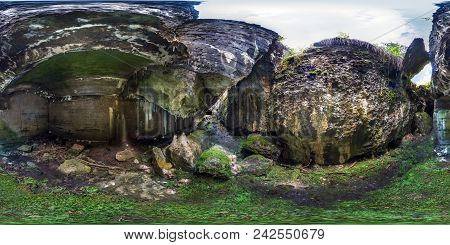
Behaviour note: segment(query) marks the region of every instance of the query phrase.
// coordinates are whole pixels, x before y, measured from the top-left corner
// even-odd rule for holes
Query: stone
[[[162,176],[167,178],[171,178],[173,177],[172,164],[167,161],[165,156],[162,150],[158,147],[153,147],[151,151],[152,161],[152,165],[156,173]]]
[[[243,175],[251,175],[260,176],[265,175],[273,164],[273,160],[263,157],[265,156],[259,155],[252,155],[245,158],[245,159],[238,163],[238,174]]]
[[[65,160],[58,168],[59,171],[67,175],[82,175],[89,174],[92,170],[90,166],[89,167],[89,162],[85,161],[81,159],[74,158],[74,159]]]
[[[433,128],[433,121],[431,117],[428,113],[424,112],[418,112],[415,114],[414,121],[414,125],[416,129],[416,133],[423,135],[427,135],[430,134]]]
[[[16,149],[22,152],[28,153],[32,152],[33,148],[31,145],[23,145],[19,147]]]
[[[222,147],[217,145],[215,145],[202,153],[195,165],[197,173],[202,174],[208,175],[216,178],[227,179],[231,178],[233,174],[232,169],[232,163],[236,160],[236,156],[231,154]]]
[[[129,149],[125,149],[125,150],[117,152],[115,157],[117,161],[122,162],[128,161],[134,158],[135,158],[135,152]]]
[[[68,152],[73,155],[78,156],[85,148],[85,146],[80,144],[73,144],[71,148],[70,148]]]
[[[196,161],[202,152],[201,147],[198,143],[186,137],[184,133],[179,136],[174,136],[172,141],[170,145],[166,149],[167,156],[171,163],[176,167],[184,170],[191,171],[194,169]]]
[[[274,160],[278,158],[280,154],[280,150],[276,145],[271,142],[265,137],[259,134],[251,134],[247,136],[247,138],[243,141],[242,146],[243,150],[254,154],[258,154]]]
[[[34,169],[38,168],[38,167],[34,162],[28,161],[26,163],[27,168]]]
[[[176,194],[175,190],[165,187],[160,183],[154,180],[147,174],[140,173],[134,172],[128,172],[117,175],[113,180],[101,182],[96,185],[105,190],[109,190],[121,195],[126,196],[147,200],[153,201],[162,199],[167,198]]]
[[[425,48],[424,40],[421,38],[415,38],[407,49],[407,50],[403,59],[403,72],[407,77],[411,79],[423,69],[430,61],[430,57],[428,53]]]

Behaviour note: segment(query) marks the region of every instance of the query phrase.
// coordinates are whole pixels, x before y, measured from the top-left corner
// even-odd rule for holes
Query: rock
[[[431,117],[425,112],[418,112],[415,114],[414,121],[414,125],[416,129],[416,133],[423,135],[427,135],[430,134],[433,128],[433,122]]]
[[[117,161],[122,162],[124,162],[130,160],[135,157],[135,152],[129,149],[125,149],[125,150],[118,152],[117,152],[115,157]]]
[[[423,69],[430,61],[430,57],[428,53],[425,48],[424,40],[421,38],[415,38],[408,48],[405,55],[403,59],[403,72],[407,77],[411,79]]]
[[[34,169],[38,168],[38,167],[34,162],[28,161],[26,163],[27,168]]]
[[[120,175],[116,176],[114,180],[101,182],[97,184],[100,188],[107,190],[113,191],[121,195],[133,197],[148,200],[158,200],[166,198],[172,196],[176,194],[175,190],[167,188],[162,185],[158,182],[152,179],[149,175],[140,173],[132,172],[128,172],[126,173],[121,173]]]
[[[85,146],[80,144],[73,144],[71,148],[70,148],[68,152],[73,155],[78,156],[85,148]]]
[[[265,175],[273,164],[273,160],[263,157],[265,156],[257,155],[252,155],[248,157],[247,157],[242,161],[238,163],[238,174],[247,175],[251,175],[260,176]]]
[[[195,165],[196,169],[198,173],[212,176],[218,178],[228,179],[232,177],[233,173],[232,172],[232,163],[236,160],[236,156],[233,156],[221,146],[215,145],[202,153]]]
[[[28,153],[32,152],[33,148],[31,145],[23,145],[18,148],[16,149],[23,152]]]
[[[265,137],[259,134],[251,134],[246,137],[248,138],[244,140],[242,144],[243,150],[250,152],[254,154],[258,154],[266,157],[272,159],[276,160],[279,156],[280,155],[280,151],[277,146],[272,143]]]
[[[88,162],[81,159],[74,158],[74,159],[65,160],[58,168],[59,171],[67,175],[82,175],[87,174],[91,172],[91,167],[89,167],[89,163]]]
[[[182,179],[181,179],[176,182],[177,184],[177,186],[182,186],[189,185],[192,181],[189,179],[184,178]]]
[[[434,122],[435,142],[435,151],[438,157],[443,161],[450,159],[450,74],[450,30],[449,32],[450,24],[450,2],[445,2],[437,5],[440,7],[433,15],[433,27],[430,36],[430,51],[433,70],[432,75],[432,92],[435,98],[435,105],[433,118]]]
[[[54,158],[50,155],[52,154],[50,154],[46,152],[46,153],[43,154],[41,158],[43,161],[47,161],[52,159]]]
[[[133,163],[135,164],[139,164],[141,162],[137,159],[134,159]]]
[[[172,164],[167,161],[165,156],[162,151],[159,147],[153,147],[151,151],[152,152],[151,157],[152,155],[152,165],[156,173],[162,176],[167,178],[171,178],[173,177]]]
[[[166,152],[169,159],[171,163],[173,163],[175,167],[185,170],[190,171],[194,170],[196,160],[200,156],[201,152],[201,146],[196,142],[192,140],[187,138],[184,133],[179,136],[174,135],[172,143],[166,148]]]

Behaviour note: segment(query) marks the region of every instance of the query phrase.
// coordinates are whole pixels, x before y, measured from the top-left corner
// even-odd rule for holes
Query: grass
[[[262,195],[242,185],[235,179],[223,181],[191,176],[193,180],[191,184],[178,189],[178,198],[155,202],[144,202],[105,195],[92,188],[75,193],[59,189],[51,191],[53,187],[42,188],[46,183],[36,183],[30,179],[17,181],[14,176],[4,173],[0,174],[0,223],[7,224],[13,223],[20,224],[90,223],[103,224],[125,223],[146,224],[319,224],[450,224],[449,214],[450,180],[447,165],[437,162],[433,156],[431,140],[427,139],[405,145],[379,158],[363,161],[348,169],[326,168],[305,173],[294,169],[283,171],[279,169],[270,173],[268,177],[281,180],[298,179],[312,183],[320,182],[320,177],[332,178],[343,183],[360,176],[371,176],[394,164],[399,176],[382,188],[368,193],[362,197],[354,200],[338,201],[325,207],[309,206],[301,206],[288,199]],[[341,176],[329,173],[337,171],[349,173]]]

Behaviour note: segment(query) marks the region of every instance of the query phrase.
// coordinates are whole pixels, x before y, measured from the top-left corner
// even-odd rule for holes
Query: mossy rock
[[[231,164],[231,160],[228,155],[228,152],[219,146],[215,145],[202,153],[200,157],[196,163],[196,169],[198,173],[212,176],[218,178],[228,179],[232,177]]]
[[[252,155],[247,157],[242,161],[238,164],[238,170],[239,174],[244,175],[250,175],[261,176],[267,174],[273,164],[273,160],[267,158],[261,155]]]
[[[271,159],[275,160],[279,157],[280,153],[280,151],[276,145],[275,145],[271,142],[265,137],[259,134],[250,134],[242,143],[242,147],[244,151],[250,152],[252,153],[261,155]]]

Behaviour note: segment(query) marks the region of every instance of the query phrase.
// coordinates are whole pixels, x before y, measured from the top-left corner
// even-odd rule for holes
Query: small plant
[[[343,32],[339,32],[337,36],[339,38],[344,38],[349,39],[350,37],[351,36],[347,33]]]
[[[402,58],[403,58],[406,52],[407,47],[398,43],[392,42],[388,42],[390,43],[383,43],[381,47],[387,51],[389,53],[395,57]]]

